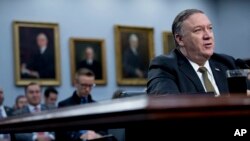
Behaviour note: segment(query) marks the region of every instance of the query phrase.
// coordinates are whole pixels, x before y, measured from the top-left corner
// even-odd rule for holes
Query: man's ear
[[[175,33],[175,38],[177,43],[178,43],[179,46],[184,46],[182,35],[176,34]]]

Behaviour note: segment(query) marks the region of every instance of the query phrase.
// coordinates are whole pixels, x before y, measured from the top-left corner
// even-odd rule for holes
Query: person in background
[[[13,109],[7,106],[3,105],[4,99],[4,92],[2,88],[0,86],[0,120],[4,118],[6,118],[12,115]],[[0,141],[11,141],[11,137],[10,134],[0,134]]]
[[[18,110],[24,108],[26,106],[27,106],[28,103],[27,100],[26,96],[22,95],[18,95],[20,96],[17,96],[15,101],[14,110]]]
[[[34,82],[30,82],[25,88],[25,96],[27,97],[28,105],[23,108],[19,110],[15,111],[13,115],[17,116],[20,115],[31,113],[35,113],[47,110],[49,110],[49,108],[45,105],[41,104],[41,88],[39,84]],[[19,133],[15,134],[15,140],[18,141],[51,141],[55,140],[55,137],[53,133],[51,132],[35,132],[31,133]]]
[[[95,102],[92,98],[91,93],[92,89],[95,85],[95,76],[93,72],[91,70],[87,69],[81,69],[77,71],[75,78],[75,87],[76,89],[70,97],[64,100],[59,102],[58,106],[59,108],[76,105],[92,103]],[[57,139],[59,140],[70,141],[74,141],[87,140],[100,138],[108,132],[104,131],[101,131],[85,130],[82,130],[78,131],[69,131],[65,133],[66,132],[58,132],[56,135]]]
[[[180,93],[189,94],[210,94],[213,96],[218,96],[223,94],[227,94],[229,91],[226,74],[226,70],[240,68],[240,63],[232,57],[227,55],[222,54],[214,53],[215,43],[214,39],[213,26],[211,22],[204,12],[200,10],[196,9],[188,9],[179,13],[174,20],[172,26],[172,31],[176,44],[176,48],[168,55],[162,55],[157,57],[152,60],[149,67],[147,87],[147,94],[176,94]]]
[[[53,87],[47,87],[49,88],[45,89],[44,94],[45,105],[51,108],[56,108],[56,104],[58,97],[58,91]]]
[[[115,99],[124,97],[123,92],[125,91],[121,89],[116,89],[118,90],[114,91],[112,98],[113,99]]]

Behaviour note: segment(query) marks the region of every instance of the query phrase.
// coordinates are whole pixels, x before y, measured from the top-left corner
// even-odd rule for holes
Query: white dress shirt
[[[40,104],[36,106],[35,106],[28,104],[29,111],[32,113],[34,113],[40,111],[41,111],[41,104]],[[35,107],[36,108],[37,106],[38,110],[39,111],[36,111]]]
[[[44,46],[40,48],[40,53],[43,54],[47,48],[48,47]]]
[[[206,61],[204,65],[204,67],[206,67],[208,71],[207,71],[208,73],[208,77],[212,84],[215,90],[216,94],[215,96],[219,96],[220,94],[219,90],[216,84],[212,71],[208,61]],[[199,71],[198,70],[200,66],[199,65],[195,63],[190,60],[189,61],[190,63],[193,68],[198,76],[205,90],[206,91],[207,91],[205,87],[204,82],[202,77],[202,73]]]
[[[6,119],[7,115],[6,113],[3,105],[0,106],[1,111],[0,109],[1,113],[0,114],[1,114],[4,119],[5,117]]]
[[[32,113],[41,112],[42,111],[41,108],[41,104],[37,105],[37,106],[35,106],[28,104],[29,111]],[[48,132],[42,132],[43,134],[53,140],[55,139],[55,136],[52,134]],[[33,132],[33,135],[32,140],[36,141],[38,136],[38,132]],[[38,111],[36,111],[36,107],[38,108]]]

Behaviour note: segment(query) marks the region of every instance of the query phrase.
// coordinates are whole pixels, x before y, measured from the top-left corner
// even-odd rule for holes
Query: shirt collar
[[[47,47],[45,46],[40,49],[40,53],[43,54],[45,51]]]
[[[189,61],[191,65],[194,69],[196,72],[200,72],[198,71],[199,67],[202,67],[200,66],[196,63],[188,59],[188,61]],[[211,67],[210,69],[209,61],[206,61],[203,67],[207,67],[205,68],[207,69],[209,74],[212,74]]]
[[[41,104],[39,104],[35,106],[34,106],[30,104],[28,104],[29,111],[32,113],[36,110],[34,110],[35,108],[36,107],[41,110]]]

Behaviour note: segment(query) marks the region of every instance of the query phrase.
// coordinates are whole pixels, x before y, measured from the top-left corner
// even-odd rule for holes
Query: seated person
[[[28,105],[20,109],[17,110],[12,114],[16,116],[19,115],[29,114],[33,113],[34,114],[42,111],[49,110],[49,108],[41,103],[41,88],[39,84],[34,82],[30,82],[25,88],[25,95],[27,99]],[[40,132],[26,133],[16,133],[15,135],[15,139],[12,140],[19,141],[51,141],[55,140],[55,137],[53,132],[39,131]]]
[[[236,60],[232,57],[227,55],[214,53],[215,42],[214,41],[213,26],[209,19],[203,11],[195,9],[187,9],[178,14],[174,20],[172,26],[172,31],[176,44],[176,48],[168,55],[162,55],[157,57],[153,59],[149,67],[147,87],[147,94],[170,94],[183,93],[187,94],[198,93],[206,93],[211,92],[218,96],[229,92],[228,84],[227,83],[226,70],[238,68],[245,65],[239,65]]]
[[[75,82],[75,87],[76,89],[70,97],[60,102],[59,102],[58,106],[59,108],[63,107],[76,105],[83,104],[91,103],[96,102],[92,99],[91,95],[91,91],[92,89],[95,85],[94,80],[95,82],[95,76],[93,72],[91,70],[87,69],[81,69],[76,73]],[[103,131],[85,130],[82,130],[78,131],[69,131],[63,132],[65,131],[57,132],[56,135],[57,140],[70,141],[79,141],[83,140],[100,139],[105,135],[107,135],[107,131]]]

